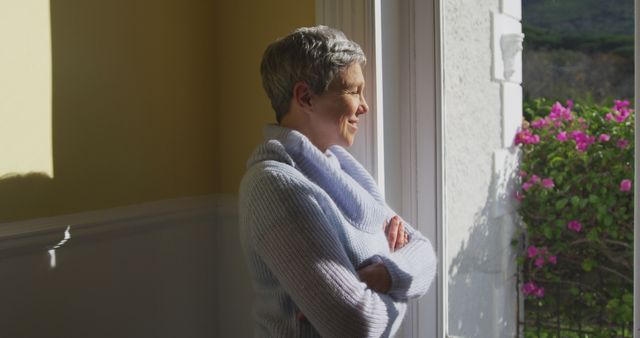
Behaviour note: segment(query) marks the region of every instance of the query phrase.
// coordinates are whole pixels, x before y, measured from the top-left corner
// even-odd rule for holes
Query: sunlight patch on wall
[[[53,177],[52,140],[52,83],[51,38],[49,0],[0,0],[0,176],[38,172]]]

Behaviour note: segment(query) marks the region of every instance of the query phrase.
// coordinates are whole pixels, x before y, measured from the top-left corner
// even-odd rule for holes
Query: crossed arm
[[[293,182],[284,185],[273,183],[291,179],[286,173],[266,173],[252,185],[258,187],[248,199],[252,209],[250,224],[261,224],[258,229],[253,229],[252,238],[254,248],[304,315],[322,336],[388,336],[401,320],[406,307],[406,297],[393,297],[391,292],[399,288],[394,282],[402,280],[398,275],[402,264],[397,264],[396,269],[390,268],[398,259],[384,260],[358,270],[350,262],[335,229],[326,225],[331,223],[318,203],[310,186]],[[412,245],[414,235],[398,220],[391,219],[387,232],[397,255],[401,256],[403,250]],[[404,232],[408,233],[409,245],[404,240]],[[276,199],[279,203],[270,203]]]

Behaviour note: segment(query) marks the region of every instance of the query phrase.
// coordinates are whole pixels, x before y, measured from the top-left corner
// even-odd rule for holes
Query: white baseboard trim
[[[237,197],[233,195],[219,194],[188,197],[162,200],[120,207],[63,215],[0,224],[0,257],[14,255],[19,252],[27,252],[53,248],[64,239],[66,230],[70,228],[71,244],[76,238],[99,237],[111,234],[151,229],[155,226],[180,225],[186,221],[195,219],[210,220],[213,226],[218,218],[234,217],[237,213]]]

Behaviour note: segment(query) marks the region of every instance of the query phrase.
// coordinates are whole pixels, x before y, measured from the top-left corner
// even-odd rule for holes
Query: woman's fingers
[[[393,251],[395,250],[397,241],[399,237],[398,235],[399,235],[398,231],[400,227],[400,222],[399,217],[395,216],[391,219],[390,225],[389,223],[387,235],[390,249]]]
[[[390,222],[386,223],[383,227],[385,233],[388,240],[390,250],[394,251],[401,248],[409,242],[409,238],[408,234],[405,230],[403,220],[398,216],[394,216]]]
[[[395,244],[394,250],[398,250],[399,249],[406,244],[406,239],[407,234],[404,229],[404,223],[401,221],[399,221],[399,228],[398,226],[396,245]]]

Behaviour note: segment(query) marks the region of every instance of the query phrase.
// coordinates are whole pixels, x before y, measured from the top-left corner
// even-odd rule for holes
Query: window
[[[316,0],[317,22],[338,28],[361,45],[368,59],[365,75],[368,90],[366,94],[370,109],[365,126],[351,151],[372,174],[384,189],[388,203],[429,238],[437,252],[439,261],[443,262],[442,201],[441,138],[440,61],[440,2],[420,0],[400,1],[338,1]],[[444,285],[442,264],[440,264],[436,279],[427,295],[410,305],[400,337],[442,337],[445,320],[443,306]]]

